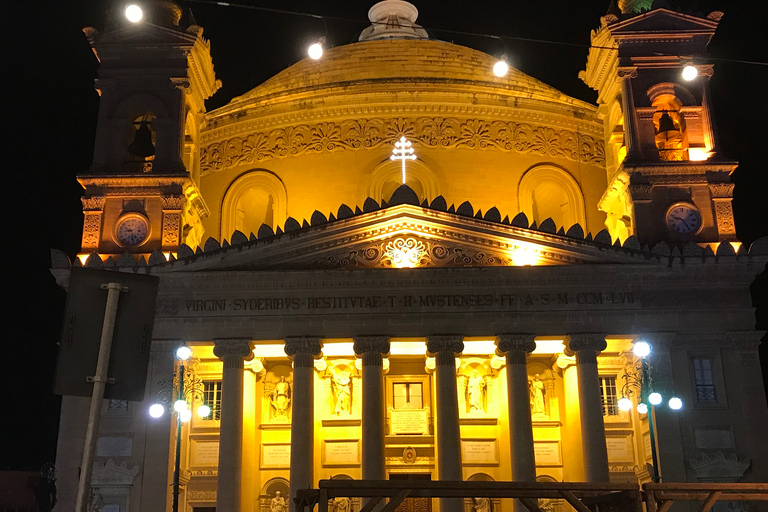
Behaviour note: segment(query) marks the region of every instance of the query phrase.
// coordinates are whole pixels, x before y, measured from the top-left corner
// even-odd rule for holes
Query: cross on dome
[[[412,143],[405,138],[405,136],[401,136],[400,140],[395,143],[390,159],[393,161],[400,160],[402,163],[402,183],[406,184],[405,161],[408,160],[415,160],[418,158],[414,153],[415,150],[411,147]]]

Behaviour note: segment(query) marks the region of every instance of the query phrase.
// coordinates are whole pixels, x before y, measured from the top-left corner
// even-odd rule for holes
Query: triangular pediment
[[[197,32],[189,33],[181,30],[164,27],[150,23],[145,22],[125,26],[119,29],[100,35],[96,41],[96,47],[108,45],[130,46],[131,45],[147,46],[178,45],[194,45],[198,35]]]
[[[610,26],[611,33],[615,36],[629,35],[634,33],[657,32],[663,33],[671,31],[676,33],[695,32],[704,32],[713,33],[719,23],[714,20],[695,16],[666,9],[660,8],[640,14],[619,22]]]
[[[502,221],[497,215],[473,216],[473,209],[462,206],[457,211],[437,210],[412,204],[401,204],[345,217],[328,221],[319,211],[305,227],[292,220],[286,223],[287,232],[272,233],[269,228],[260,230],[258,239],[254,236],[249,240],[239,231],[221,243],[210,238],[195,254],[186,246],[179,251],[179,260],[160,267],[169,271],[223,270],[334,269],[428,267],[474,267],[619,263],[648,263],[657,261],[649,254],[642,252],[634,237],[623,248],[604,231],[593,239],[591,234],[585,235],[579,226],[572,227],[566,234],[563,228],[558,229],[551,221],[529,227],[524,215]]]

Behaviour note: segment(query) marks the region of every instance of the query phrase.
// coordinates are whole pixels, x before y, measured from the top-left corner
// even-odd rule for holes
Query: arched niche
[[[370,197],[378,201],[384,200],[389,201],[394,191],[403,184],[402,179],[402,162],[387,159],[376,166],[370,175],[364,191],[365,198]],[[420,203],[426,199],[430,201],[439,195],[438,190],[438,181],[434,171],[424,162],[418,159],[413,161],[406,161],[406,184],[418,195]]]
[[[612,102],[609,111],[607,125],[610,131],[608,136],[610,151],[611,162],[616,169],[626,157],[626,145],[624,133],[624,120],[620,97],[616,97]]]
[[[237,178],[229,187],[225,193],[222,203],[221,220],[221,238],[228,238],[235,230],[239,230],[247,236],[251,233],[257,233],[259,228],[263,223],[271,226],[273,230],[283,225],[287,216],[287,193],[282,181],[274,174],[267,170],[259,169],[249,171]]]
[[[527,170],[521,179],[518,189],[518,197],[520,208],[526,215],[530,219],[538,224],[548,218],[552,218],[558,228],[563,227],[566,231],[570,226],[579,223],[582,227],[586,226],[583,194],[578,183],[567,171],[553,165],[540,165]]]
[[[649,88],[647,92],[653,106],[656,110],[652,117],[655,134],[655,144],[659,152],[659,158],[663,161],[683,161],[688,160],[688,136],[685,118],[681,110],[684,106],[693,104],[694,98],[685,88],[673,83],[660,83]]]
[[[142,165],[147,161],[155,160],[167,162],[173,160],[173,155],[178,153],[178,141],[174,143],[174,132],[167,108],[159,97],[149,94],[135,94],[125,98],[117,104],[110,114],[110,123],[104,135],[109,139],[97,141],[94,156],[94,163],[112,160],[117,165],[121,161],[126,163],[125,170],[132,172],[139,172],[152,170],[152,166]],[[140,121],[147,121],[147,126],[151,132],[152,142],[155,147],[155,155],[152,159],[138,158],[127,151],[128,146],[134,139]]]
[[[464,512],[494,512],[500,509],[500,498],[464,498]],[[485,473],[475,473],[466,480],[473,482],[490,482],[495,481],[491,476]]]

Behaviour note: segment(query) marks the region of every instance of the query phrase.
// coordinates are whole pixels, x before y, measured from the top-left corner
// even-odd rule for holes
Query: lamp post
[[[657,447],[656,416],[655,418],[656,407],[663,402],[664,397],[660,391],[666,391],[663,381],[667,378],[659,376],[653,367],[650,360],[652,349],[650,344],[642,340],[637,340],[633,346],[633,353],[637,359],[632,370],[628,371],[624,376],[625,382],[622,388],[622,396],[618,403],[619,408],[624,411],[632,409],[632,402],[628,397],[634,394],[638,395],[637,413],[648,415],[650,443],[653,471],[652,479],[655,483],[662,480],[658,458]],[[668,400],[668,405],[671,409],[676,411],[682,408],[682,400],[673,394]]]
[[[171,413],[176,412],[176,429],[174,469],[172,486],[173,490],[172,512],[178,512],[179,508],[180,480],[180,464],[182,425],[191,419],[191,413],[187,399],[193,402],[202,403],[198,409],[198,416],[207,417],[211,412],[210,407],[204,404],[204,397],[201,380],[195,378],[192,373],[185,373],[185,362],[192,357],[192,349],[183,344],[174,351],[174,356],[179,362],[178,372],[172,386],[158,391],[157,402],[150,406],[149,411],[150,416],[154,418],[161,418],[167,409]]]

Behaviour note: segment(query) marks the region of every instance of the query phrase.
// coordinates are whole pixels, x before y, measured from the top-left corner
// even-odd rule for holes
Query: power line
[[[441,28],[427,27],[416,24],[409,25],[401,24],[404,28],[419,28],[433,32],[474,37],[490,38],[499,40],[504,44],[505,40],[574,47],[584,49],[601,49],[614,51],[618,50],[618,46],[604,46],[534,38],[528,38],[519,36],[501,35]],[[257,6],[232,2],[228,2],[217,0],[185,0],[186,2],[237,8],[317,19],[339,21],[363,24],[386,25],[386,22],[380,22],[330,15],[323,15],[299,11]],[[707,55],[703,56],[691,56],[711,61],[736,63],[752,65],[768,66],[767,62],[717,57]],[[681,57],[677,54],[658,52],[651,52],[656,56]]]

